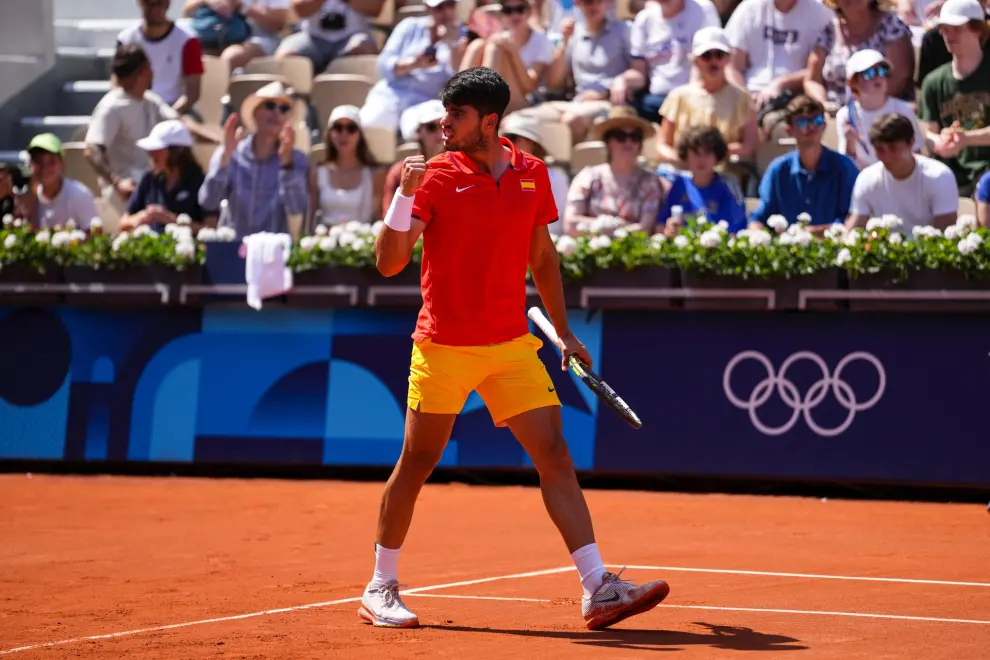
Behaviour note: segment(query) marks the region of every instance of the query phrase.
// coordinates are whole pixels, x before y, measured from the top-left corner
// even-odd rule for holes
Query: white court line
[[[827,611],[759,608],[692,605],[660,604],[661,608],[691,609],[702,610],[751,612],[831,616],[904,620],[943,623],[957,623],[990,625],[990,620],[979,620],[944,618],[901,615]]]
[[[147,633],[164,631],[200,625],[232,621],[276,614],[324,607],[360,601],[361,596],[287,607],[229,616],[143,628],[106,634],[73,638],[19,647],[0,651],[0,655],[70,644],[78,642],[102,640]],[[405,594],[415,594],[428,591],[479,584],[502,580],[543,576],[576,570],[572,565],[567,567],[522,573],[420,587],[401,592]]]
[[[878,577],[791,573],[744,570],[697,568],[687,567],[634,565],[625,565],[613,564],[606,567],[611,568],[625,568],[635,570],[646,570],[692,572],[764,576],[797,578],[887,582],[894,583],[904,583],[955,586],[982,587],[990,587],[990,583],[917,579]]]
[[[553,601],[549,599],[514,597],[481,596],[465,595],[442,594],[424,593],[413,593],[403,592],[402,596],[442,598],[455,599],[478,600],[506,601],[521,602],[532,602],[549,603]]]

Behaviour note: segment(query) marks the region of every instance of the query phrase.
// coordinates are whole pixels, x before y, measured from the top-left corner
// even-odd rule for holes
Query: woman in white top
[[[501,19],[507,29],[484,39],[479,38],[470,43],[461,61],[460,70],[478,66],[484,66],[496,70],[510,86],[511,97],[506,112],[512,112],[530,105],[526,96],[537,89],[553,56],[553,46],[545,33],[533,29],[530,19],[533,11],[529,0],[504,0],[501,5]]]
[[[548,167],[551,189],[559,216],[558,221],[548,226],[551,234],[559,235],[563,234],[563,216],[567,201],[567,197],[570,185],[570,178],[564,169],[555,165],[552,159],[548,159],[547,152],[543,145],[544,138],[540,129],[541,125],[538,119],[518,113],[514,113],[504,117],[501,128],[501,134],[514,143],[516,149],[530,154],[545,161]]]
[[[380,209],[384,175],[372,156],[360,126],[359,108],[352,105],[343,105],[334,109],[330,117],[324,140],[326,151],[325,161],[312,169],[310,174],[311,214],[319,224],[332,225],[355,221],[370,223],[377,219],[377,213]]]

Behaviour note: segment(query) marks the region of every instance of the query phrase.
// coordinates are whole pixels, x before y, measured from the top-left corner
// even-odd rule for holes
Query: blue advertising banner
[[[974,485],[990,485],[990,447],[981,406],[990,376],[990,317],[983,316],[572,311],[571,324],[589,348],[599,371],[643,418],[643,430],[634,431],[608,410],[572,375],[562,372],[556,350],[545,344],[541,351],[562,400],[565,433],[578,469],[696,475]],[[392,466],[401,448],[409,358],[415,310],[301,309],[273,306],[261,310],[221,307],[164,309],[0,308],[0,459]],[[457,421],[441,466],[527,468],[532,464],[506,429],[496,429],[480,398],[472,394]]]

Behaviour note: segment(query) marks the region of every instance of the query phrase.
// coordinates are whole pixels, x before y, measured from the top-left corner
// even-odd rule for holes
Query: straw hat
[[[640,130],[643,134],[644,141],[652,136],[654,132],[653,125],[640,117],[631,106],[613,106],[610,111],[608,117],[597,123],[591,128],[589,138],[592,140],[603,141],[605,133],[618,128],[632,128]]]
[[[243,101],[240,110],[240,120],[248,132],[254,132],[256,128],[254,117],[254,112],[259,105],[269,100],[281,101],[287,104],[292,108],[286,116],[288,122],[293,123],[295,111],[293,99],[293,90],[285,85],[280,81],[275,81],[264,86]]]

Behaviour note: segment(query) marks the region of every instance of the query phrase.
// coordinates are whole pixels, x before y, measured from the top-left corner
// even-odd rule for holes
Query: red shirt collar
[[[510,168],[516,171],[527,171],[529,167],[523,153],[517,150],[513,143],[505,137],[500,137],[500,143],[510,150]],[[477,164],[463,152],[449,152],[451,161],[461,172],[468,174],[480,174]]]

